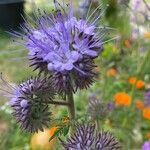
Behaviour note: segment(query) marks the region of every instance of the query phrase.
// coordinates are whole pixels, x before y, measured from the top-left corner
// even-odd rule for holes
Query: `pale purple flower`
[[[133,8],[136,12],[138,10],[140,6],[140,2],[141,4],[142,0],[135,0],[135,2]]]
[[[88,111],[89,116],[93,119],[96,120],[101,120],[106,119],[106,118],[111,111],[114,110],[115,105],[113,105],[115,104],[111,102],[107,103],[105,101],[105,103],[97,98],[97,94],[96,93],[92,93],[89,98]]]
[[[38,9],[39,15],[38,17],[36,13],[36,26],[30,26],[30,23],[22,25],[23,30],[24,28],[25,34],[23,37],[23,44],[27,47],[29,51],[28,55],[30,59],[31,64],[34,68],[34,71],[38,69],[40,73],[44,73],[47,75],[52,75],[53,80],[53,84],[58,92],[62,94],[66,94],[68,92],[76,92],[77,89],[81,89],[89,87],[94,81],[96,75],[93,70],[95,67],[94,60],[101,52],[103,48],[103,41],[106,34],[106,29],[101,27],[95,26],[101,16],[101,14],[95,18],[95,13],[102,7],[98,7],[94,13],[88,15],[85,19],[81,18],[77,18],[73,13],[73,9],[71,0],[66,10],[64,6],[55,1],[55,9],[54,13],[48,14],[44,11],[43,13]],[[94,20],[91,21],[91,18],[94,18]],[[18,35],[15,31],[15,35],[19,36]]]
[[[74,69],[75,67],[75,63],[82,59],[83,59],[84,55],[92,59],[96,57],[100,51],[102,47],[102,45],[98,38],[98,37],[95,36],[95,32],[96,26],[88,24],[85,20],[78,20],[73,16],[64,16],[61,11],[57,11],[55,16],[53,16],[55,24],[54,25],[49,27],[45,27],[45,24],[48,24],[50,20],[50,16],[45,17],[42,22],[40,19],[40,23],[39,25],[41,29],[40,30],[36,29],[28,33],[28,37],[27,46],[29,50],[29,56],[32,58],[36,57],[37,58],[42,59],[42,61],[47,63],[47,67],[48,71],[59,72],[63,73]]]
[[[113,110],[115,109],[115,105],[114,102],[109,102],[107,105],[108,110],[112,111]]]
[[[144,31],[145,33],[145,27],[143,27],[147,24],[146,23],[149,19],[149,10],[144,1],[143,3],[143,0],[132,0],[130,4],[131,5],[131,9],[132,11],[130,13],[131,22],[132,32],[133,32],[132,35],[135,40],[140,36],[144,35],[143,34]],[[150,4],[148,3],[147,3],[148,5]]]
[[[145,141],[147,142],[144,142],[143,147],[142,145],[142,150],[150,150],[150,141]]]
[[[150,90],[146,92],[145,97],[145,104],[146,106],[150,106]]]
[[[150,89],[146,94],[146,95],[149,99],[150,101]]]

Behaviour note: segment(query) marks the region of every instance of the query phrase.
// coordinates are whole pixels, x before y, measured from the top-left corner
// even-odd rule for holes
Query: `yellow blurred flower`
[[[116,104],[116,105],[129,106],[131,103],[131,96],[124,92],[119,92],[114,95],[114,100]]]
[[[62,119],[62,123],[67,124],[70,122],[70,118],[68,117],[63,117]]]
[[[112,120],[108,119],[106,119],[105,124],[109,126],[110,127],[112,127]]]
[[[124,42],[125,47],[127,48],[131,48],[132,46],[130,40],[126,39]]]
[[[144,38],[150,38],[150,32],[145,32],[144,34]]]
[[[118,47],[114,45],[112,48],[113,53],[118,53],[119,52],[119,48]]]
[[[57,127],[53,127],[49,129],[44,129],[44,132],[39,131],[39,132],[34,134],[31,139],[31,149],[34,150],[40,149],[47,150],[54,150],[54,147],[56,140],[55,138],[53,139],[49,142],[49,139],[53,136],[57,129]]]

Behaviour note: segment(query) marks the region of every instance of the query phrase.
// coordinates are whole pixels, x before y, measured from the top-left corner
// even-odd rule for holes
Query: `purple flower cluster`
[[[147,141],[143,144],[142,149],[143,150],[150,150],[150,141]]]
[[[77,19],[73,17],[68,20],[64,20],[64,19],[60,11],[58,11],[56,15],[56,19],[58,22],[52,27],[46,28],[46,27],[42,30],[36,30],[31,33],[27,46],[29,49],[29,56],[31,57],[35,57],[42,59],[44,63],[45,61],[47,64],[47,69],[50,71],[63,72],[72,70],[75,66],[73,64],[82,59],[83,55],[85,55],[92,58],[97,56],[99,52],[95,50],[99,45],[94,40],[93,36],[95,27],[86,25],[86,22],[82,20],[78,21],[77,20]],[[89,45],[90,41],[92,43]]]
[[[150,90],[146,92],[145,97],[145,104],[146,106],[150,106]]]
[[[91,118],[96,120],[100,120],[104,119],[108,116],[109,112],[113,111],[115,107],[115,104],[112,102],[106,103],[102,101],[97,98],[97,94],[96,93],[92,93],[89,98],[88,111],[89,116],[91,116]]]
[[[102,50],[103,38],[104,34],[102,35],[94,23],[89,22],[89,18],[85,19],[79,19],[73,15],[73,9],[70,2],[68,10],[64,10],[60,4],[56,3],[56,11],[52,14],[47,14],[46,12],[40,13],[40,17],[37,17],[37,23],[36,27],[33,27],[28,24],[23,25],[24,32],[25,30],[24,42],[29,51],[28,55],[29,55],[31,66],[34,66],[34,70],[39,69],[40,73],[44,73],[47,74],[52,75],[53,79],[53,84],[58,91],[63,94],[68,92],[75,92],[78,88],[80,89],[87,88],[91,84],[92,84],[96,75],[93,70],[95,66],[94,59],[99,55]],[[93,21],[96,22],[97,20]]]
[[[39,71],[39,77],[32,78],[24,82],[12,90],[11,99],[10,104],[14,111],[13,114],[16,118],[21,127],[27,131],[32,132],[36,132],[39,130],[43,130],[43,128],[49,124],[51,113],[49,108],[49,104],[56,104],[53,100],[55,93],[60,94],[66,98],[66,97],[70,98],[73,93],[80,89],[88,88],[94,81],[97,74],[94,71],[95,67],[94,59],[100,54],[103,49],[103,39],[106,35],[105,28],[96,26],[96,23],[99,22],[101,15],[100,13],[99,16],[95,15],[99,8],[102,13],[102,5],[98,6],[92,13],[88,12],[86,19],[79,18],[75,17],[73,13],[73,9],[71,0],[67,7],[61,5],[55,0],[55,9],[52,13],[48,14],[44,11],[36,10],[39,12],[34,14],[37,21],[31,19],[31,16],[29,21],[25,19],[25,23],[20,27],[25,32],[21,33],[15,31],[11,34],[16,36],[17,38],[21,36],[18,42],[24,45],[29,50],[28,55],[30,63],[30,67],[34,67],[32,68]],[[70,106],[70,101],[66,105]],[[61,104],[59,101],[57,104]]]
[[[78,125],[77,124],[76,131],[72,137],[71,137],[66,141],[68,142],[62,142],[63,146],[64,146],[65,150],[120,150],[121,148],[119,143],[114,137],[112,134],[106,131],[97,132],[94,125],[86,125],[82,124],[84,125]]]
[[[33,78],[32,78],[17,86],[14,90],[13,88],[12,97],[10,103],[10,104],[14,111],[13,114],[16,118],[17,122],[20,123],[20,127],[25,130],[31,132],[38,132],[38,130],[44,131],[43,130],[44,127],[49,125],[51,113],[49,110],[48,106],[49,102],[53,100],[55,94],[53,89],[47,79]]]

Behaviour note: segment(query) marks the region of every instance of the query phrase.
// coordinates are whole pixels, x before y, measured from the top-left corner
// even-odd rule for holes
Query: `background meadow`
[[[104,3],[109,3],[109,7],[107,9],[103,19],[103,24],[114,29],[108,30],[109,34],[107,39],[114,37],[119,37],[105,44],[102,54],[96,61],[97,66],[96,71],[98,72],[97,79],[94,85],[89,88],[88,90],[78,91],[75,97],[77,120],[80,122],[90,118],[88,111],[89,109],[89,99],[97,99],[104,103],[108,104],[107,114],[103,112],[103,107],[96,112],[99,119],[100,128],[111,131],[120,141],[123,150],[141,150],[142,146],[144,142],[150,140],[150,15],[150,1],[139,1],[143,4],[137,7],[134,0],[129,1],[109,0],[103,0]],[[48,129],[45,135],[40,134],[33,135],[25,132],[20,129],[11,114],[12,111],[8,104],[8,99],[2,96],[0,96],[0,150],[22,150],[39,149],[43,150],[52,149],[61,149],[57,137],[49,143],[47,139],[54,134],[53,128]],[[12,37],[6,33],[6,29],[0,29],[0,72],[2,72],[5,79],[13,84],[17,84],[26,79],[31,75],[34,75],[31,68],[28,67],[29,65],[27,57],[27,50],[23,47],[14,43]],[[45,0],[35,0],[35,2],[40,9],[45,9],[49,12],[51,12],[53,8],[52,2]],[[55,117],[58,118],[58,117],[62,118],[67,115],[67,111],[63,108],[53,107]],[[27,14],[33,16],[33,3],[28,0],[25,4],[25,9]],[[44,146],[37,148],[35,147],[40,143],[37,139],[41,137],[44,142]],[[73,1],[75,10],[78,10],[79,1]],[[94,7],[98,7],[96,2]],[[0,90],[1,95],[4,93]],[[4,88],[1,84],[0,88]]]

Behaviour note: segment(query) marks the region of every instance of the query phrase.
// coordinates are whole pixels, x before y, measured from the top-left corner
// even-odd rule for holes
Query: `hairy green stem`
[[[75,119],[75,107],[74,102],[73,93],[68,93],[67,97],[67,101],[59,100],[54,100],[49,102],[49,104],[51,104],[63,106],[67,106],[68,107],[69,115],[70,119],[73,120]]]
[[[100,130],[100,120],[98,119],[96,119],[96,126],[97,130]]]
[[[69,106],[69,103],[64,101],[60,101],[56,100],[58,101],[55,100],[53,101],[51,101],[50,104],[59,105],[65,106]]]
[[[70,119],[73,120],[75,119],[75,107],[74,102],[73,93],[69,93],[68,96],[68,104],[69,102],[68,108]]]

